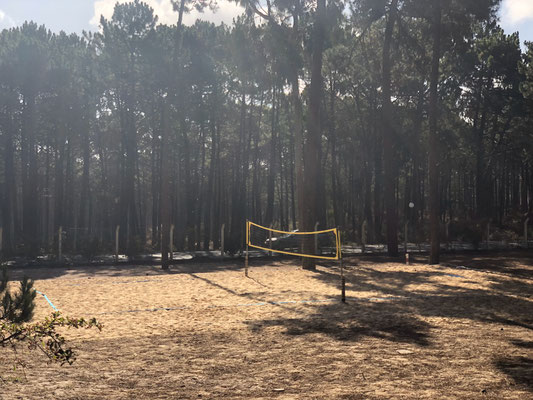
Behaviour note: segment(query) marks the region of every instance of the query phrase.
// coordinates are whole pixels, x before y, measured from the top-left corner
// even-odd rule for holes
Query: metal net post
[[[249,221],[247,221],[246,224],[246,243],[245,262],[245,276],[248,277],[248,273],[249,259],[248,261],[249,255]]]
[[[340,269],[341,279],[341,300],[344,304],[346,302],[345,287],[345,280],[343,264],[342,257],[341,245],[340,234],[340,230],[337,229],[337,249]]]

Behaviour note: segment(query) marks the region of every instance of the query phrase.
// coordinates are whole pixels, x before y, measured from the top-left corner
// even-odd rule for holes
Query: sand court
[[[366,398],[473,398],[484,390],[490,398],[524,399],[532,394],[530,375],[532,366],[531,341],[533,306],[530,279],[502,272],[453,265],[445,266],[350,260],[346,262],[346,304],[340,302],[340,271],[335,265],[320,265],[316,272],[304,271],[290,259],[269,262],[254,261],[246,278],[242,263],[212,263],[175,265],[167,273],[154,266],[89,267],[13,271],[15,277],[25,272],[35,280],[35,287],[41,293],[36,299],[35,320],[42,318],[57,308],[66,316],[95,317],[105,326],[100,333],[94,330],[68,330],[65,334],[78,352],[78,359],[73,366],[63,367],[48,365],[34,353],[24,352],[26,378],[18,382],[12,381],[13,372],[2,366],[1,398],[151,398]],[[515,261],[522,268],[531,268],[530,263]]]

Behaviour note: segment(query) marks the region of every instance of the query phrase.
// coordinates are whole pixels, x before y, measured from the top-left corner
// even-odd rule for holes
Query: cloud
[[[504,0],[502,7],[502,12],[503,22],[510,24],[516,24],[524,21],[529,19],[533,19],[533,0]]]
[[[2,10],[0,8],[0,30],[3,29],[8,29],[13,27],[16,26],[16,22],[8,15]]]
[[[216,11],[206,10],[202,13],[194,10],[189,13],[184,15],[184,24],[189,25],[193,24],[198,19],[206,20],[218,24],[222,22],[230,24],[234,18],[243,12],[243,8],[232,2],[225,0],[217,0],[218,8]],[[176,23],[178,18],[178,13],[174,11],[170,0],[144,0],[144,2],[154,9],[154,14],[158,16],[158,23],[171,25]],[[94,4],[94,14],[89,23],[95,27],[99,25],[100,17],[102,15],[106,18],[111,18],[113,13],[115,3],[125,3],[129,0],[96,0]]]
[[[225,0],[217,0],[217,9],[214,11],[208,9],[203,12],[199,12],[195,9],[184,16],[184,23],[187,25],[193,25],[197,19],[199,19],[212,22],[216,24],[224,23],[229,25],[232,23],[233,19],[240,15],[244,12],[245,9],[235,3]]]

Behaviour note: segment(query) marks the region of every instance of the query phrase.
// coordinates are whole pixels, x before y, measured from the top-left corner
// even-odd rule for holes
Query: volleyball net
[[[253,248],[259,249],[268,252],[312,258],[330,260],[337,260],[341,259],[341,251],[339,231],[335,228],[325,230],[306,232],[278,230],[262,226],[251,221],[247,221],[246,234],[247,245]]]

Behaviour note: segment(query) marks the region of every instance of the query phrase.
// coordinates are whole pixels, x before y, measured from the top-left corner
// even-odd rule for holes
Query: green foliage
[[[15,323],[8,320],[0,319],[0,346],[5,347],[17,348],[18,344],[23,343],[27,345],[30,350],[38,349],[44,353],[50,360],[62,364],[72,364],[76,358],[76,354],[68,345],[64,336],[58,332],[58,328],[84,328],[88,329],[94,327],[101,331],[102,326],[95,318],[88,320],[80,318],[63,317],[60,312],[55,312],[40,322],[24,324]]]
[[[533,42],[526,42],[527,50],[520,65],[520,69],[522,73],[527,77],[521,84],[520,88],[523,95],[528,99],[533,100]]]
[[[14,294],[8,290],[8,280],[7,269],[5,266],[2,270],[2,276],[0,284],[0,297],[2,298],[0,306],[0,320],[5,320],[16,324],[29,321],[33,317],[34,301],[36,294],[35,290],[33,288],[33,281],[25,276],[20,283],[20,289]]]
[[[0,296],[2,296],[2,303],[0,307],[0,348],[11,348],[16,352],[20,344],[24,344],[31,350],[37,349],[43,352],[50,360],[62,364],[72,364],[76,358],[76,354],[68,345],[64,336],[58,332],[58,328],[93,328],[102,329],[102,325],[95,319],[86,320],[82,318],[63,317],[58,311],[53,313],[40,322],[29,322],[32,318],[36,293],[31,280],[25,277],[20,283],[20,289],[14,293],[8,286],[8,279],[7,268],[3,267],[0,283]]]
[[[162,131],[168,132],[168,153],[171,165],[170,181],[172,223],[176,226],[174,240],[178,250],[206,248],[206,243],[219,241],[221,224],[226,225],[226,248],[236,253],[242,245],[242,224],[232,222],[248,217],[259,223],[269,213],[279,226],[293,225],[298,213],[297,153],[297,133],[309,117],[310,53],[316,1],[274,0],[267,4],[253,0],[234,0],[250,11],[229,26],[198,22],[191,26],[159,25],[153,10],[143,1],[116,4],[112,18],[101,20],[101,28],[96,34],[55,34],[33,22],[0,32],[0,196],[5,252],[30,254],[32,234],[38,247],[48,249],[59,226],[80,228],[90,232],[75,248],[88,257],[113,250],[115,225],[120,225],[120,249],[132,255],[145,250],[148,235],[153,243],[160,242],[162,169]],[[417,225],[417,241],[427,241],[427,201],[428,105],[431,17],[434,0],[362,0],[353,2],[329,1],[323,68],[320,176],[313,180],[326,187],[319,200],[329,226],[340,226],[343,231],[358,232],[363,221],[368,222],[369,242],[383,240],[384,225],[383,84],[382,69],[385,26],[393,3],[399,7],[390,46],[392,115],[394,122],[396,204],[416,203],[412,216],[407,208],[397,210],[400,218]],[[505,35],[494,16],[497,0],[442,0],[442,53],[438,91],[438,123],[442,217],[479,218],[481,213],[501,222],[515,212],[525,213],[531,202],[533,159],[533,43],[522,55],[517,34]],[[32,282],[26,281],[18,295],[7,293],[0,299],[13,318],[28,318],[29,314],[14,312],[15,304],[29,303]],[[177,0],[171,2],[177,11],[210,6],[206,0]],[[478,235],[465,225],[457,235],[474,243]],[[267,195],[271,174],[274,180],[274,195]],[[73,249],[68,237],[63,250]]]

